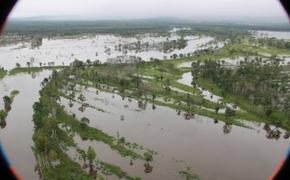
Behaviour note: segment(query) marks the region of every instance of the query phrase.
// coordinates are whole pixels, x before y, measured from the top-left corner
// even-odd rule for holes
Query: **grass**
[[[5,70],[2,68],[0,68],[0,80],[6,76],[7,74],[7,70]]]
[[[44,70],[53,70],[65,68],[62,66],[46,66],[44,67],[23,67],[15,68],[11,70],[10,70],[8,74],[11,75],[16,75],[20,73],[35,73],[40,72]]]
[[[70,132],[77,133],[82,139],[86,139],[100,141],[110,146],[112,150],[114,150],[124,157],[129,157],[133,159],[144,159],[143,155],[138,154],[134,151],[134,147],[136,148],[140,147],[134,143],[130,143],[125,141],[121,142],[117,139],[96,128],[93,128],[84,123],[77,120],[74,116],[67,114],[61,105],[56,102],[58,97],[62,95],[59,91],[60,87],[64,84],[64,79],[56,77],[57,72],[54,72],[52,80],[46,84],[44,88],[40,92],[40,97],[39,102],[35,103],[33,119],[35,126],[35,131],[33,138],[35,144],[34,149],[37,155],[41,160],[38,164],[40,170],[44,178],[42,179],[58,179],[59,177],[62,179],[92,179],[92,177],[85,172],[80,166],[80,165],[69,158],[65,151],[66,148],[70,146],[76,146],[76,144],[73,140],[70,134],[59,128],[59,125],[64,125],[70,128]],[[102,167],[102,171],[112,173],[120,178],[131,179],[140,179],[138,178],[134,178],[130,176],[119,167],[105,162],[101,162]],[[49,151],[53,150],[58,155],[57,159],[60,163],[54,167],[49,159]],[[57,176],[59,172],[62,176]],[[150,152],[152,151],[146,150],[146,151]]]
[[[214,83],[209,81],[210,80],[201,79],[201,78],[197,80],[197,82],[200,86],[205,88],[208,89],[215,94],[223,97],[223,101],[229,103],[233,103],[237,105],[242,109],[246,111],[247,112],[237,112],[237,117],[241,119],[259,122],[269,123],[270,124],[274,124],[286,129],[289,131],[290,129],[290,124],[288,119],[286,115],[278,112],[274,112],[270,117],[267,117],[264,112],[262,107],[259,106],[254,104],[248,100],[240,96],[235,95],[227,93],[223,94],[221,89],[217,87]]]
[[[239,114],[235,119],[231,118],[232,119],[227,118],[225,114],[218,114],[213,112],[216,107],[224,108],[224,106],[205,99],[201,96],[201,92],[196,88],[178,83],[177,81],[185,71],[176,68],[174,64],[177,60],[169,60],[165,62],[152,62],[141,64],[138,68],[130,67],[135,65],[118,65],[110,66],[104,65],[90,66],[78,73],[82,75],[78,79],[73,82],[76,84],[81,84],[81,82],[91,82],[91,84],[105,84],[113,87],[118,90],[120,95],[138,99],[142,99],[158,105],[166,106],[175,109],[187,112],[189,110],[189,106],[184,104],[188,104],[191,106],[199,106],[214,110],[213,111],[207,110],[203,108],[194,108],[190,110],[197,114],[240,126],[247,127],[237,119],[242,118],[254,116],[245,116],[248,114]],[[133,81],[130,76],[137,73],[141,76],[150,76],[154,79],[146,79],[147,81],[141,83],[138,88],[132,83]],[[172,86],[188,92],[189,93],[180,93],[173,91],[169,91],[165,88],[167,79],[169,79],[168,83]],[[174,103],[161,102],[153,99],[152,96],[174,101]],[[126,87],[122,87],[119,82],[125,80],[127,81]],[[90,77],[94,72],[98,72],[99,78],[94,79],[97,76]],[[70,69],[65,76],[74,75],[70,67]],[[131,69],[131,72],[126,71],[125,69]],[[162,75],[163,80],[159,80]],[[144,95],[141,98],[140,93]],[[126,92],[127,90],[134,93]],[[106,78],[110,76],[110,79]],[[101,79],[107,79],[104,81]]]
[[[196,175],[192,174],[189,170],[184,171],[186,170],[182,171],[179,171],[179,175],[183,178],[187,180],[200,180],[200,178]]]
[[[81,138],[87,140],[87,139],[92,140],[100,141],[104,143],[109,145],[112,149],[118,151],[120,155],[124,156],[125,157],[130,157],[134,159],[142,159],[143,157],[132,150],[121,144],[116,143],[116,139],[114,137],[110,136],[102,131],[98,129],[90,127],[86,124],[84,124],[75,119],[71,116],[66,114],[65,112],[61,112],[59,115],[59,122],[64,123],[70,127],[72,131],[77,132],[80,136]]]
[[[80,79],[85,82],[89,81],[93,84],[103,83],[114,87],[119,90],[120,94],[124,96],[129,96],[136,99],[140,99],[140,93],[145,96],[144,100],[161,105],[184,111],[188,110],[186,106],[178,104],[178,102],[190,102],[190,104],[200,106],[214,110],[217,106],[221,108],[225,107],[224,105],[218,104],[203,98],[199,89],[176,82],[184,72],[189,72],[192,68],[176,68],[180,64],[186,62],[210,60],[219,60],[225,58],[231,58],[239,56],[245,56],[254,55],[261,52],[264,53],[268,53],[272,55],[281,53],[286,54],[290,52],[289,50],[284,49],[266,48],[258,47],[245,43],[227,45],[212,54],[204,54],[191,57],[164,61],[155,61],[133,65],[100,65],[87,67],[79,73],[81,74]],[[202,87],[209,90],[214,94],[222,96],[225,103],[233,103],[238,105],[244,111],[242,112],[237,111],[234,118],[237,120],[232,120],[233,123],[238,125],[245,126],[239,122],[239,119],[262,122],[268,123],[272,123],[273,119],[279,119],[274,123],[282,124],[282,127],[289,129],[290,126],[286,122],[286,117],[276,112],[270,118],[266,117],[259,106],[255,105],[244,98],[229,94],[225,94],[213,83],[202,79],[198,79],[197,84]],[[228,122],[228,120],[224,114],[217,114],[208,110],[200,108],[195,108],[194,112],[197,114]],[[141,79],[146,79],[138,87],[133,83],[132,74],[140,74]],[[174,101],[177,103],[171,104],[162,102],[158,102],[149,98],[153,95],[160,98]],[[165,90],[168,85],[185,91],[187,93],[181,93]],[[119,84],[120,80],[126,80],[127,83],[125,87]],[[90,75],[94,72],[98,72],[97,78]],[[150,76],[154,79],[143,78],[141,76]],[[123,90],[128,90],[134,93],[127,93]],[[73,71],[68,73],[74,73]]]
[[[130,180],[138,180],[142,178],[136,177],[134,178],[130,176],[119,167],[114,165],[103,162],[100,162],[102,168],[102,172],[103,174],[107,174],[110,173],[115,175],[119,178],[122,179],[124,178]]]
[[[177,65],[184,62],[202,60],[214,60],[233,57],[258,52],[274,54],[279,53],[285,54],[289,50],[266,49],[258,48],[245,44],[234,44],[223,47],[213,54],[198,55],[193,57],[163,61],[158,61],[136,64],[132,64],[110,65],[106,64],[92,65],[86,65],[65,67],[17,68],[10,71],[9,74],[14,75],[20,73],[28,73],[37,72],[47,69],[53,70],[58,69],[64,69],[59,72],[54,72],[51,79],[40,92],[40,97],[39,102],[35,104],[33,118],[35,125],[35,133],[33,137],[35,144],[34,148],[37,155],[43,163],[39,165],[45,179],[54,179],[59,178],[58,174],[61,174],[61,179],[93,179],[85,171],[64,152],[65,148],[76,145],[71,136],[57,126],[63,124],[70,128],[71,132],[76,133],[83,139],[103,142],[109,146],[113,150],[117,151],[121,156],[144,160],[146,158],[140,152],[133,148],[137,144],[120,140],[98,129],[91,127],[86,124],[79,121],[72,115],[67,114],[63,107],[56,102],[60,96],[70,97],[61,92],[68,84],[79,85],[91,86],[103,90],[101,86],[105,84],[113,87],[118,91],[121,96],[133,98],[139,100],[145,100],[154,104],[167,107],[185,112],[189,112],[225,122],[227,124],[231,124],[243,127],[248,127],[239,120],[242,119],[270,123],[276,123],[289,130],[290,127],[283,115],[278,112],[274,112],[272,116],[279,121],[273,122],[271,118],[266,118],[260,111],[260,107],[254,105],[247,100],[240,97],[229,94],[223,94],[222,90],[213,83],[202,79],[197,80],[198,85],[207,89],[216,95],[223,96],[223,101],[227,103],[235,103],[246,112],[241,112],[237,111],[234,117],[230,117],[225,114],[216,113],[204,108],[209,108],[213,110],[218,106],[223,107],[225,106],[207,100],[202,97],[199,89],[189,86],[177,82],[185,72],[189,72],[191,68],[177,68]],[[115,174],[118,178],[135,179],[139,179],[130,176],[118,166],[100,161],[102,168],[102,173]],[[51,149],[57,152],[60,164],[53,167],[51,163],[48,159],[48,153]],[[197,177],[190,174],[191,173],[183,170],[180,174],[187,178],[199,179]],[[181,89],[187,93],[179,93],[167,89],[170,86]],[[172,101],[164,102],[152,97],[162,98]],[[150,75],[153,79],[141,77]],[[150,153],[154,155],[153,151],[145,149]],[[15,96],[17,91],[10,94]],[[4,113],[0,111],[0,116]],[[71,80],[70,77],[76,77]]]
[[[21,92],[17,90],[14,90],[10,93],[11,97],[12,98],[13,98]]]

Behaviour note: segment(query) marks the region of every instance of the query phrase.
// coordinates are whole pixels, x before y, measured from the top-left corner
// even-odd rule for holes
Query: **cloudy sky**
[[[224,17],[228,16],[259,17],[282,17],[286,18],[286,15],[278,0],[19,0],[19,1],[11,16],[15,18],[24,17],[68,17],[80,19],[84,18],[87,19],[124,19],[141,18],[164,17],[195,18],[193,17],[218,17],[216,16]]]

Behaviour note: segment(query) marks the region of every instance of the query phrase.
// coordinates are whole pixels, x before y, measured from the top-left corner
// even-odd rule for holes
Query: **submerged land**
[[[9,139],[14,128],[9,131],[4,131],[19,123],[31,123],[27,129],[26,138],[32,140],[24,147],[28,157],[35,163],[23,171],[25,176],[34,179],[203,179],[266,179],[280,159],[289,143],[290,129],[290,35],[285,32],[273,31],[268,27],[254,27],[227,25],[222,26],[203,24],[177,23],[141,23],[131,22],[117,29],[118,23],[85,24],[83,28],[75,28],[83,24],[71,24],[72,31],[57,23],[48,24],[46,28],[39,28],[43,23],[33,22],[29,25],[20,23],[11,24],[6,35],[1,40],[0,54],[5,58],[0,60],[3,66],[0,70],[1,88],[5,107],[0,111],[2,132],[1,139]],[[25,121],[17,117],[9,118],[11,113],[24,113],[13,111],[14,103],[19,112],[21,105],[31,109],[25,113]],[[38,81],[28,87],[15,84],[17,78],[28,84]],[[239,169],[232,165],[233,161],[239,164]],[[223,164],[223,169],[215,163]],[[11,91],[10,97],[4,94]],[[56,31],[51,27],[60,27]],[[20,104],[16,105],[18,96]],[[261,167],[266,171],[260,172]],[[28,94],[34,98],[29,99]]]

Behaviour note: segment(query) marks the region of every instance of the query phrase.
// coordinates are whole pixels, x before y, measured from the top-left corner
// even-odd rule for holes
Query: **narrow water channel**
[[[44,78],[50,75],[50,71],[46,71],[39,73],[31,75],[32,74],[21,74],[14,76],[7,76],[0,81],[0,88],[1,102],[4,95],[9,95],[10,92],[14,90],[19,90],[20,94],[15,97],[13,102],[11,111],[10,111],[6,120],[7,124],[5,128],[0,130],[0,135],[1,143],[9,159],[12,166],[16,168],[18,174],[25,180],[35,180],[39,179],[38,174],[34,171],[34,167],[36,163],[34,155],[31,148],[34,144],[32,139],[33,131],[34,126],[32,120],[33,111],[32,107],[34,102],[38,101],[39,96],[38,91],[41,89],[40,84]]]

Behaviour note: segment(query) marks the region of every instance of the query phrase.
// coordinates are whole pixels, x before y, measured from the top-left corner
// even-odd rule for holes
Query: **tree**
[[[123,137],[121,137],[118,142],[121,144],[124,144],[125,142],[125,138]]]
[[[89,161],[90,173],[91,174],[94,172],[93,167],[93,161],[95,160],[96,156],[95,150],[90,146],[89,147],[87,151],[87,157]]]
[[[176,54],[174,54],[172,55],[173,59],[175,59],[179,56]]]
[[[54,161],[58,159],[58,155],[55,151],[51,149],[52,150],[49,150],[48,158],[50,161]]]
[[[144,158],[147,162],[151,162],[153,159],[153,157],[151,153],[145,152],[144,154]]]
[[[84,117],[82,119],[81,117],[81,122],[86,123],[84,124],[89,124],[90,122],[90,120],[88,118]]]
[[[5,110],[8,111],[10,111],[11,107],[12,99],[8,96],[4,96],[3,98]]]
[[[145,173],[149,173],[152,172],[153,168],[149,163],[149,162],[153,161],[153,157],[151,153],[145,152],[144,154],[144,158],[146,162],[144,165],[145,169],[144,171]]]
[[[168,78],[166,78],[165,83],[165,89],[166,91],[170,91],[170,79]]]
[[[36,148],[45,153],[47,153],[48,139],[46,135],[45,136],[44,132],[40,132],[36,134],[35,135],[34,137]]]
[[[86,62],[89,67],[92,63],[90,59],[86,59],[88,60]]]
[[[265,107],[265,113],[268,118],[273,112],[273,107],[270,105],[269,105]]]
[[[85,100],[85,96],[81,93],[78,98],[81,102],[84,102]]]
[[[0,120],[0,125],[1,129],[4,129],[5,128],[7,124],[6,120],[2,120],[1,122]]]
[[[230,118],[235,116],[235,111],[228,107],[227,106],[225,113],[226,117],[229,117]]]
[[[81,149],[77,149],[78,153],[79,151],[80,157],[83,161],[85,163],[87,160],[87,155],[85,151]]]
[[[220,108],[221,107],[217,106],[215,108],[215,113],[218,114],[218,112]]]
[[[90,163],[92,163],[93,159],[94,161],[96,157],[96,155],[95,151],[90,145],[87,151],[87,157]]]

